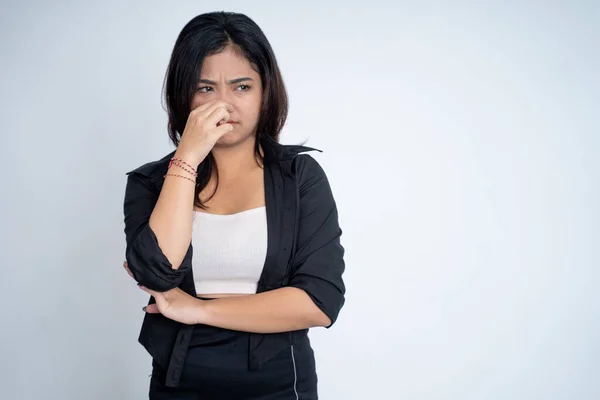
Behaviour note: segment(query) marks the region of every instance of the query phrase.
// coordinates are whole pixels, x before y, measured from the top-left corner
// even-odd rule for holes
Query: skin
[[[254,154],[256,131],[262,97],[262,84],[260,76],[252,67],[251,62],[230,48],[208,57],[203,62],[201,79],[192,103],[192,112],[175,156],[196,166],[210,150],[218,164],[219,184],[216,193],[210,200],[205,201],[215,190],[214,176],[199,196],[209,208],[203,212],[217,214],[231,214],[265,205],[263,167],[257,163]],[[240,331],[260,333],[275,333],[328,325],[332,323],[303,290],[291,286],[262,293],[249,295],[232,293],[199,293],[198,297],[210,297],[216,300],[207,301],[191,296],[178,288],[163,292],[156,292],[141,286],[139,287],[155,298],[156,303],[143,308],[150,313],[162,313],[165,317],[187,324],[203,324]],[[191,229],[185,220],[185,227],[169,225],[170,231],[166,231],[168,212],[155,211],[161,204],[165,208],[181,206],[194,208],[180,199],[191,189],[177,186],[187,184],[184,179],[168,177],[170,186],[167,190],[172,197],[160,197],[150,220],[150,226],[155,230],[162,249],[171,248],[168,240],[175,241],[184,236],[181,232]],[[173,244],[173,254],[184,254],[190,240],[179,239],[179,243]],[[192,115],[198,116],[202,129],[191,125]],[[231,123],[232,129],[225,131],[222,125]],[[187,174],[183,169],[177,168],[177,174]],[[133,278],[126,262],[122,265]],[[211,142],[212,138],[219,136],[217,140]],[[173,261],[174,266],[181,264]],[[165,255],[171,259],[165,250]]]

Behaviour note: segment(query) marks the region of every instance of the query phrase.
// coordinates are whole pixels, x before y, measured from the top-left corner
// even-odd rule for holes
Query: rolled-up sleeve
[[[326,174],[314,158],[308,155],[301,155],[296,158],[296,167],[299,190],[300,212],[296,252],[294,256],[289,285],[304,290],[318,307],[328,316],[331,322],[328,328],[335,322],[345,301],[345,287],[342,277],[345,269],[344,250],[340,241],[342,231],[339,225],[337,208]]]
[[[135,280],[142,285],[156,291],[163,292],[178,287],[181,282],[192,266],[192,248],[191,243],[180,267],[174,270],[172,265],[160,248],[155,234],[149,226],[149,220],[158,199],[158,194],[149,177],[136,173],[128,173],[124,202],[124,215],[126,243],[126,260]]]

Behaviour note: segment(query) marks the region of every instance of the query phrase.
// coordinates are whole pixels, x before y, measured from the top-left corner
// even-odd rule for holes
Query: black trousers
[[[267,362],[257,371],[249,371],[248,364],[249,334],[203,325],[196,325],[186,357],[179,386],[175,388],[165,387],[166,366],[159,365],[154,360],[149,392],[149,400],[256,400],[317,400],[317,379],[314,355],[307,335],[292,346],[284,350]]]

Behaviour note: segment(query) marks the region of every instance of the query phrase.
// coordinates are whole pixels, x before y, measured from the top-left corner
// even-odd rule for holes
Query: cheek
[[[206,102],[202,100],[201,96],[196,95],[192,100],[191,105],[191,110],[192,110],[198,107],[204,103]]]
[[[261,105],[261,101],[262,97],[260,95],[253,98],[249,105],[249,109],[251,110],[252,115],[254,115],[257,119],[260,112]]]
[[[260,99],[244,99],[244,101],[240,102],[235,105],[240,115],[245,119],[249,120],[253,120],[257,119],[260,111]]]

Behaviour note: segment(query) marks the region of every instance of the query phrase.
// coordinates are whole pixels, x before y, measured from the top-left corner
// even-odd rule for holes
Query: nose
[[[233,101],[232,103],[233,98],[232,94],[230,92],[229,88],[225,88],[227,89],[217,91],[217,99],[223,101],[227,103],[233,107]]]
[[[225,103],[229,105],[228,111],[229,115],[229,120],[234,120],[235,105],[234,104],[231,100],[233,100],[233,96],[229,95],[219,95],[218,99],[225,102]]]

